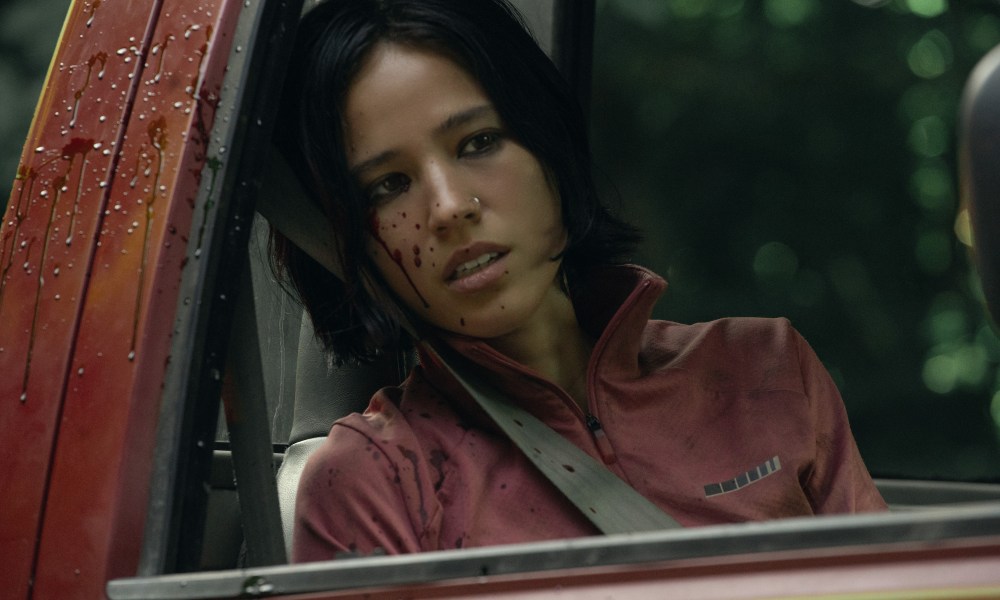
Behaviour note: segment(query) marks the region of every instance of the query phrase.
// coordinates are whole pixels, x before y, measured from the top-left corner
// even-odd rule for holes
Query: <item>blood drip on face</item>
[[[398,249],[394,251],[390,250],[386,242],[381,236],[379,232],[381,224],[380,219],[373,213],[370,218],[369,225],[369,229],[371,234],[377,243],[383,248],[386,253],[397,265],[403,274],[425,309],[431,307],[417,287],[403,264],[403,259],[402,254]]]

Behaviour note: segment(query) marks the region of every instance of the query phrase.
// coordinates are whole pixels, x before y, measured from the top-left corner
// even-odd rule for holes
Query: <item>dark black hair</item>
[[[510,135],[535,156],[555,181],[570,242],[563,253],[563,273],[571,292],[578,273],[596,265],[621,263],[638,241],[637,230],[613,217],[597,197],[591,174],[591,160],[584,116],[568,84],[527,31],[520,14],[504,0],[331,0],[307,13],[299,28],[284,91],[276,140],[331,223],[338,240],[344,281],[339,280],[276,231],[272,231],[272,257],[295,289],[311,317],[318,336],[338,360],[370,359],[381,350],[407,340],[399,325],[400,307],[374,301],[364,283],[385,287],[365,250],[368,234],[368,201],[351,177],[344,150],[342,113],[347,92],[368,55],[382,41],[438,52],[450,58],[477,80],[492,102]]]

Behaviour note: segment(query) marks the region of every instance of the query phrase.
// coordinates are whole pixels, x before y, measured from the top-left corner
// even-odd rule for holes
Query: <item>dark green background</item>
[[[843,393],[863,455],[875,474],[997,480],[1000,474],[997,424],[990,414],[1000,408],[999,344],[985,317],[976,280],[955,226],[959,209],[955,132],[960,96],[971,67],[1000,40],[1000,3],[921,0],[863,3],[844,0],[607,0],[599,2],[592,115],[597,160],[619,192],[626,214],[645,228],[647,239],[638,260],[668,277],[671,287],[656,316],[688,323],[732,315],[786,316],[805,335],[835,377]]]

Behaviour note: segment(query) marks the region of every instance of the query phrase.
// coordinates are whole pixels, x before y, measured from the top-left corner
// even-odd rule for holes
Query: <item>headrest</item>
[[[960,148],[960,174],[963,200],[968,207],[972,229],[974,258],[980,276],[988,310],[995,325],[1000,325],[1000,45],[981,60],[971,74],[964,92],[961,113]]]

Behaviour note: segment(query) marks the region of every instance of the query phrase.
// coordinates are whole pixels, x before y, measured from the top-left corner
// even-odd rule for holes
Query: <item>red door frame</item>
[[[207,145],[236,19],[243,3],[237,0],[132,0],[124,6],[104,0],[75,1],[70,8],[22,156],[0,232],[0,416],[0,488],[5,492],[0,518],[0,561],[7,576],[4,598],[94,598],[103,596],[107,579],[135,574],[142,540],[161,388],[168,361],[177,295]]]

